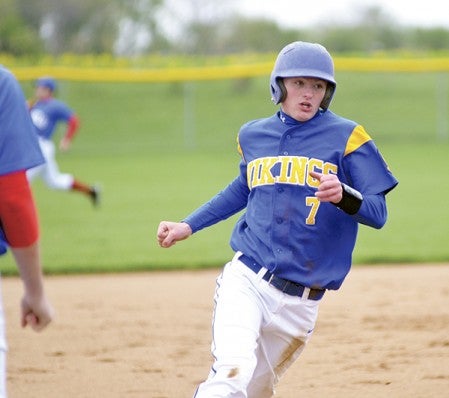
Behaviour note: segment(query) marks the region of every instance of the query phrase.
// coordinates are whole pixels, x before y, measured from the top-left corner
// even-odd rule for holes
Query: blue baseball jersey
[[[43,163],[44,161],[36,136],[35,132],[26,104],[26,100],[19,84],[11,72],[0,65],[0,175],[4,175],[16,171],[28,169]]]
[[[338,289],[349,271],[359,223],[380,228],[386,220],[385,194],[398,184],[372,140],[363,127],[328,110],[317,114],[307,122],[298,122],[280,111],[271,117],[250,122],[241,127],[238,137],[238,146],[241,157],[239,176],[221,192],[185,219],[194,232],[227,218],[246,208],[236,224],[229,242],[233,250],[243,252],[278,276],[314,288]],[[314,195],[320,182],[308,175],[310,171],[337,175],[340,181],[356,189],[365,196],[357,215],[349,215],[332,204],[319,201]],[[379,208],[385,210],[383,214],[379,215]]]
[[[63,102],[55,98],[51,97],[51,98],[35,102],[31,107],[30,112],[33,123],[39,136],[45,139],[51,139],[59,122],[68,122],[72,115],[74,115],[74,111]]]

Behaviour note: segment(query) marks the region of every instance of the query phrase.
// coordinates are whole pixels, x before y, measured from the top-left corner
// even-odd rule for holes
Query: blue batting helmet
[[[334,78],[334,67],[332,58],[324,46],[318,44],[298,41],[289,44],[281,50],[276,60],[270,79],[271,98],[274,103],[277,104],[285,100],[286,92],[283,82],[283,78],[290,77],[309,77],[322,79],[328,82],[325,96],[320,105],[322,109],[326,110],[329,106],[336,88],[336,82]]]
[[[56,90],[57,85],[55,79],[51,77],[47,76],[39,78],[36,82],[36,87],[44,87],[48,88],[52,92]]]

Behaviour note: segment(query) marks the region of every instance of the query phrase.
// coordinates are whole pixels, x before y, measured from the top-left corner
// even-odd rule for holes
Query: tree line
[[[144,55],[149,53],[219,55],[243,52],[276,52],[288,42],[296,40],[316,41],[324,44],[333,53],[369,53],[377,51],[443,52],[449,50],[449,29],[442,27],[427,28],[399,26],[391,16],[378,7],[367,7],[361,10],[358,20],[344,24],[323,22],[314,27],[293,29],[283,27],[268,19],[244,17],[235,13],[232,7],[236,0],[218,3],[207,0],[118,0],[0,0],[0,52],[16,56],[72,53],[77,54],[99,54],[106,53],[122,56]]]

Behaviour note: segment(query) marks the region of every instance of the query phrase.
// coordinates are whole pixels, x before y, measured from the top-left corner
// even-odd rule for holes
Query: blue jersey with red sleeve
[[[241,155],[240,174],[229,186],[185,219],[194,232],[228,217],[245,208],[232,233],[230,244],[235,251],[241,251],[269,269],[274,275],[314,288],[338,289],[349,271],[359,223],[363,223],[379,229],[386,221],[385,194],[397,185],[397,181],[390,171],[374,143],[363,127],[329,111],[319,113],[306,122],[299,122],[280,112],[272,117],[249,122],[242,127],[238,135],[239,151]],[[356,215],[349,215],[332,204],[319,201],[314,195],[320,182],[309,176],[310,170],[325,174],[336,174],[340,181],[358,190],[365,196],[360,209]]]
[[[30,114],[38,135],[42,138],[47,139],[51,139],[59,122],[68,122],[70,118],[74,115],[74,111],[63,102],[55,98],[52,97],[47,99],[38,101],[33,104],[30,109]]]
[[[36,136],[35,132],[26,104],[26,100],[19,84],[11,72],[0,65],[0,175],[4,175],[16,171],[29,169],[43,163],[44,161]]]

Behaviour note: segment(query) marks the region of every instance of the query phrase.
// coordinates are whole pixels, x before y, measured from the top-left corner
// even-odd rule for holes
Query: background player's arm
[[[39,244],[37,242],[24,248],[18,248],[10,247],[15,258],[24,287],[24,293],[21,302],[21,323],[22,327],[29,325],[34,331],[40,331],[46,327],[51,321],[53,317],[53,310],[48,302],[44,293],[42,272],[40,264]]]
[[[69,149],[73,139],[79,128],[79,118],[74,114],[68,119],[67,124],[67,129],[65,133],[60,142],[59,147],[61,151],[66,151]]]
[[[24,170],[0,176],[2,190],[1,194],[2,200],[2,216],[3,228],[11,251],[15,259],[24,288],[24,292],[21,303],[21,323],[23,327],[29,325],[36,331],[42,330],[51,320],[53,316],[53,311],[44,293],[43,278],[39,245],[39,230],[37,216],[31,190]]]

